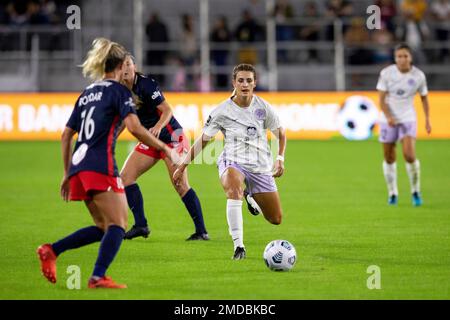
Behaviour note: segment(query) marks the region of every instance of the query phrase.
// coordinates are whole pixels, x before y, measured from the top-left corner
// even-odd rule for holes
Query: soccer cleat
[[[137,237],[141,236],[147,239],[150,233],[150,230],[148,226],[142,227],[141,227],[134,225],[130,230],[125,233],[124,239],[126,239],[130,240]]]
[[[241,260],[246,258],[246,253],[245,248],[241,247],[236,247],[234,254],[232,258],[234,260]]]
[[[97,279],[91,278],[90,277],[88,284],[88,288],[93,289],[99,288],[116,289],[123,289],[127,288],[127,285],[123,284],[118,284],[113,281],[111,277],[105,276]]]
[[[185,240],[187,241],[204,240],[210,240],[209,235],[206,233],[194,233],[189,237]]]
[[[52,246],[49,244],[44,244],[40,246],[39,246],[37,250],[37,253],[40,260],[42,274],[52,283],[56,283],[57,279],[56,278],[56,259],[57,259],[56,255],[53,250]]]
[[[415,207],[421,206],[423,202],[420,194],[421,193],[415,192],[412,195],[412,200],[413,206],[417,206]]]
[[[251,195],[244,191],[244,199],[246,200],[248,209],[251,214],[257,216],[255,215],[259,215],[262,211],[258,204],[257,203]]]
[[[388,199],[388,204],[391,205],[397,205],[398,201],[398,199],[397,195],[390,195]]]

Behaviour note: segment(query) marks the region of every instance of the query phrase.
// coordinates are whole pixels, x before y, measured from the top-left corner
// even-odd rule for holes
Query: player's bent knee
[[[243,198],[243,191],[242,187],[231,187],[233,188],[228,188],[226,192],[227,199],[240,200],[244,199]]]

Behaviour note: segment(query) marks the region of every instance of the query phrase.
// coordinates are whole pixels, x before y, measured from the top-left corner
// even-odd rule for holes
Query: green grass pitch
[[[0,205],[1,219],[0,264],[0,299],[450,299],[450,141],[418,141],[417,151],[422,167],[423,207],[415,208],[411,205],[408,182],[402,157],[398,161],[400,199],[397,207],[388,207],[385,183],[382,174],[380,145],[375,141],[357,142],[331,141],[288,141],[285,176],[277,180],[284,211],[284,220],[280,226],[272,226],[261,217],[251,216],[244,207],[244,238],[247,250],[247,260],[231,261],[232,242],[227,232],[224,195],[214,165],[192,165],[189,169],[190,182],[201,199],[207,227],[212,240],[208,242],[185,242],[185,238],[193,232],[193,225],[180,199],[172,188],[164,165],[160,163],[139,180],[152,233],[149,238],[126,241],[108,272],[116,281],[127,283],[127,290],[87,290],[87,281],[95,262],[98,244],[65,253],[58,259],[58,282],[53,286],[41,276],[35,251],[38,244],[54,241],[80,228],[92,224],[83,202],[64,203],[59,197],[59,184],[62,172],[59,142],[0,142]],[[291,272],[272,272],[266,268],[262,258],[263,249],[270,240],[282,238],[291,241],[297,249],[298,262]],[[81,290],[69,290],[66,285],[69,265],[78,265],[81,270]],[[381,269],[381,289],[368,290],[367,285],[367,268],[373,264]],[[117,145],[117,160],[120,168],[128,152],[129,143],[123,142]],[[130,225],[134,222],[130,214]]]

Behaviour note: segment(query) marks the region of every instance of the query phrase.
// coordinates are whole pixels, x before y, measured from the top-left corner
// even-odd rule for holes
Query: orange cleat
[[[88,288],[94,289],[99,288],[119,289],[123,289],[128,287],[124,284],[117,284],[113,281],[111,277],[105,276],[96,280],[90,277],[88,284]]]
[[[55,254],[51,245],[49,244],[42,244],[44,245],[39,246],[37,250],[37,253],[39,257],[41,265],[41,269],[42,273],[47,279],[49,281],[52,283],[56,283],[56,260],[57,258]]]

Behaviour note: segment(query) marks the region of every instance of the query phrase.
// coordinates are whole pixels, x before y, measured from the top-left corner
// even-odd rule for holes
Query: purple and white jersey
[[[260,97],[254,95],[249,107],[244,108],[239,106],[230,98],[219,104],[211,113],[203,128],[203,133],[209,137],[213,137],[220,131],[224,134],[224,149],[217,162],[225,160],[236,163],[245,169],[251,172],[268,174],[272,171],[273,163],[272,155],[267,140],[267,129],[272,131],[272,132],[280,128],[280,121],[273,107]]]
[[[428,92],[425,74],[419,69],[413,66],[409,72],[405,73],[400,72],[396,65],[394,64],[383,69],[380,73],[379,79],[376,88],[377,90],[387,92],[386,103],[397,124],[398,123],[414,122],[417,120],[413,102],[414,102],[414,97],[417,92],[422,96],[428,95]],[[379,122],[388,123],[383,112]]]

